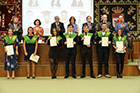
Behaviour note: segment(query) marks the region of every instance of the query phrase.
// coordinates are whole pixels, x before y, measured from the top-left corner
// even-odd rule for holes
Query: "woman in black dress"
[[[50,66],[52,74],[52,79],[57,78],[56,75],[57,70],[58,66],[58,62],[60,57],[60,53],[62,42],[62,37],[58,35],[58,33],[56,29],[54,29],[56,28],[52,29],[51,34],[52,34],[47,40],[48,45],[50,45],[49,56],[50,62]],[[52,38],[56,38],[56,41],[57,45],[55,46],[51,46],[50,41]]]
[[[24,40],[23,46],[25,55],[25,60],[27,63],[27,79],[31,78],[30,77],[30,61],[32,64],[32,78],[35,79],[35,62],[34,62],[29,59],[32,54],[36,55],[38,46],[37,40],[38,38],[38,36],[34,35],[33,30],[32,26],[31,28],[30,26],[28,29],[28,35],[23,36]]]

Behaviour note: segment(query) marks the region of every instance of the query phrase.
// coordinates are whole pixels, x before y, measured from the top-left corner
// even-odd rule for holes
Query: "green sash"
[[[29,44],[34,44],[35,42],[38,38],[38,36],[34,35],[31,40],[26,34],[24,37],[23,35],[24,40],[28,43],[27,44],[31,43]]]
[[[90,36],[90,38],[94,35],[92,33],[88,33],[88,36]],[[83,38],[84,37],[84,33],[80,34],[80,37]]]
[[[107,30],[103,36],[102,31],[99,31],[98,34],[99,37],[107,37],[112,33],[108,31]]]
[[[77,35],[77,33],[72,33],[70,37],[69,33],[65,33],[65,37],[68,38],[73,38],[74,39]]]
[[[5,39],[7,44],[14,44],[15,41],[17,37],[16,35],[13,35],[11,39],[10,40],[9,36],[7,36],[3,39]]]
[[[56,39],[58,41],[62,40],[62,37],[61,36],[57,36]],[[53,37],[51,36],[53,35],[49,36],[49,37]]]
[[[126,36],[120,38],[122,39],[118,40],[120,39],[116,36],[113,37],[116,45],[117,40],[118,41],[123,41],[123,43],[125,43],[126,37]]]

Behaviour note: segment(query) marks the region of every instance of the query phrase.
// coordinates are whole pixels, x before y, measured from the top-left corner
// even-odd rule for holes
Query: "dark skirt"
[[[26,50],[28,54],[29,55],[25,56],[25,59],[24,57],[25,61],[28,61],[30,57],[35,51],[35,44],[26,44]]]
[[[61,47],[60,46],[56,46],[54,47],[50,47],[49,54],[49,58],[52,59],[59,59],[60,57],[60,53]]]

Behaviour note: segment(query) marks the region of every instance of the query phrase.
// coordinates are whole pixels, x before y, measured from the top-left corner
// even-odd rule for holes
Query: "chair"
[[[134,48],[133,41],[133,37],[130,36],[128,42],[128,56],[129,60],[131,55],[131,61],[134,62]]]

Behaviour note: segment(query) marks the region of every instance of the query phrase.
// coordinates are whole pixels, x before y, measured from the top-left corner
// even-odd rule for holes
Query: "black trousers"
[[[124,64],[125,53],[116,53],[116,65],[117,73],[122,73],[123,72]],[[119,65],[121,64],[121,69],[119,69]]]
[[[86,59],[86,54],[88,57],[88,59],[90,67],[90,74],[93,75],[93,69],[92,56],[92,48],[87,48],[86,46],[82,46],[82,61],[83,67],[82,74],[85,75],[85,71]]]
[[[66,75],[69,76],[69,67],[70,59],[71,57],[72,70],[72,76],[75,76],[76,75],[75,66],[75,62],[76,58],[77,50],[76,48],[68,48],[70,49],[66,48],[65,49],[65,57],[66,67],[65,71],[66,69]]]
[[[109,74],[109,69],[108,71],[109,67],[109,66],[108,62],[109,58],[110,47],[104,47],[98,46],[98,57],[99,63],[98,70],[98,74],[102,74],[102,65],[104,60],[105,72],[105,74]]]

